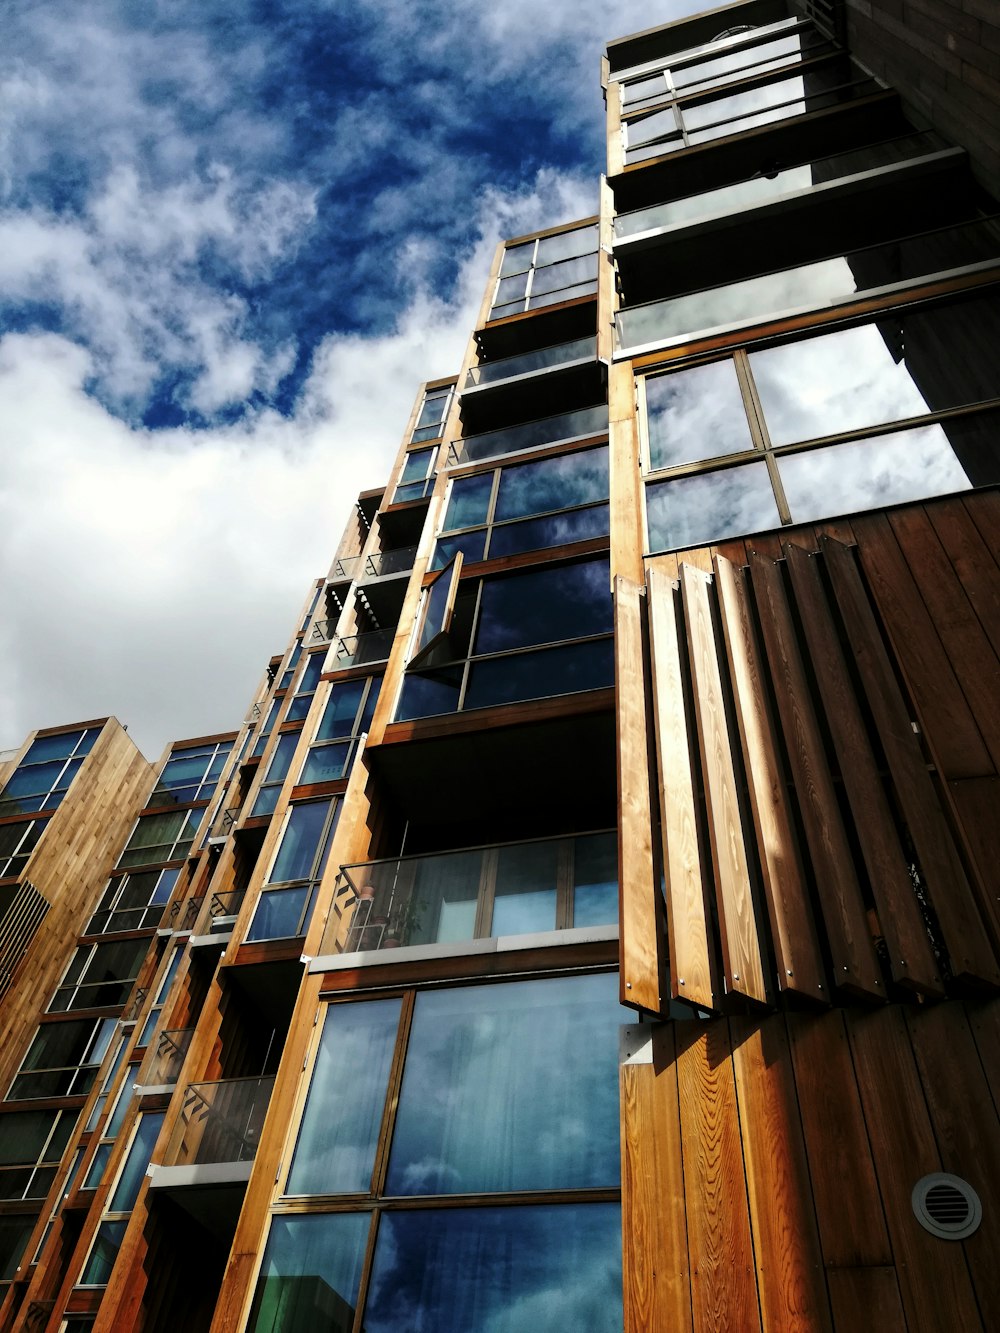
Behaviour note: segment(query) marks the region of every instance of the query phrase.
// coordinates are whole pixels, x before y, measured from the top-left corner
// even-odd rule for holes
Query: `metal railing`
[[[413,546],[382,552],[373,553],[366,558],[364,574],[364,578],[375,578],[412,570],[418,547]]]
[[[209,928],[211,932],[222,932],[231,926],[238,914],[245,895],[243,890],[230,890],[232,891],[214,892],[209,896]]]
[[[603,434],[608,431],[608,405],[598,404],[566,413],[531,421],[502,429],[468,436],[450,446],[448,466],[473,462],[552,444]]]
[[[193,928],[199,914],[204,899],[203,895],[182,900],[178,900],[171,904],[167,919],[171,928],[176,931],[188,930]]]
[[[360,560],[360,555],[346,557],[340,557],[334,561],[330,575],[330,581],[348,581],[354,578],[357,567]]]
[[[272,1076],[190,1084],[185,1088],[181,1111],[164,1153],[163,1166],[186,1166],[210,1163],[231,1163],[252,1161],[255,1155],[274,1083]]]
[[[149,1049],[139,1069],[136,1081],[140,1086],[157,1087],[176,1084],[194,1033],[194,1027],[161,1031],[154,1044]]]
[[[386,661],[389,657],[395,633],[395,627],[365,632],[354,635],[337,637],[334,641],[336,646],[334,663],[330,664],[334,670]]]
[[[570,363],[596,359],[596,335],[582,338],[471,367],[467,373],[465,390],[474,389],[554,368]]]

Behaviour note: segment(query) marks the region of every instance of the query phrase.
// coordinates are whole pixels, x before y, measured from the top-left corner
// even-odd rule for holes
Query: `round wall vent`
[[[982,1206],[978,1194],[968,1182],[957,1176],[946,1173],[933,1173],[925,1176],[914,1186],[911,1197],[912,1206],[917,1219],[928,1232],[942,1239],[961,1240],[973,1234],[979,1226],[982,1218]]]

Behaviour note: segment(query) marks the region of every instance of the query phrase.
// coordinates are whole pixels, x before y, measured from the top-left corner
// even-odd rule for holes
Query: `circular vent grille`
[[[978,1195],[969,1183],[957,1176],[944,1173],[933,1173],[919,1180],[912,1191],[912,1205],[917,1219],[926,1230],[939,1238],[957,1240],[967,1238],[979,1227],[982,1216],[982,1206]]]

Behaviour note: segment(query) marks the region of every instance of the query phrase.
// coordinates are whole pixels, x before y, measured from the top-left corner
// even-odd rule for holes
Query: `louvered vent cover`
[[[917,1219],[928,1232],[942,1239],[958,1240],[966,1238],[976,1231],[982,1219],[982,1206],[978,1195],[969,1183],[957,1176],[945,1173],[932,1173],[919,1180],[912,1191],[912,1206]]]

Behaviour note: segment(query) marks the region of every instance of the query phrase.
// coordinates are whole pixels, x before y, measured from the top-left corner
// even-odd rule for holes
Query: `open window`
[[[463,554],[459,551],[450,562],[438,573],[424,591],[412,642],[412,649],[408,665],[411,669],[427,663],[428,659],[435,649],[445,641],[451,626],[463,563]]]

